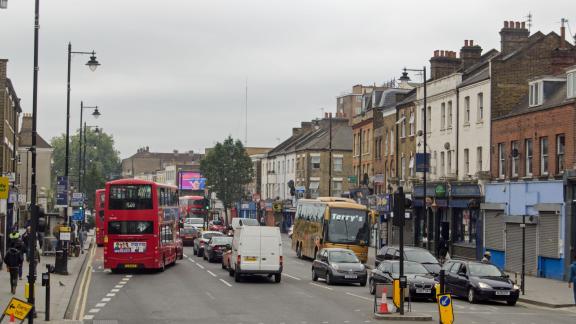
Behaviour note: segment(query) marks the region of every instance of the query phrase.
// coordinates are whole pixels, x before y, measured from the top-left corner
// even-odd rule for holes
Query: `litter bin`
[[[63,275],[67,275],[68,274],[67,267],[67,261],[65,257],[64,252],[63,250],[58,250],[56,251],[55,264],[55,273]]]

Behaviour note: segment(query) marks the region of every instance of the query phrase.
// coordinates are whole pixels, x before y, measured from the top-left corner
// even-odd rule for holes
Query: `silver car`
[[[347,249],[337,248],[326,248],[319,251],[312,265],[312,280],[316,281],[320,278],[325,278],[327,284],[331,285],[335,283],[358,283],[362,286],[365,286],[367,281],[367,272],[366,268],[358,259],[353,251]]]

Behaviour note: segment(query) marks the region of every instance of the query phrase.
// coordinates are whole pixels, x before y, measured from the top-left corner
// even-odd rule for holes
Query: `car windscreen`
[[[413,262],[405,262],[404,265],[404,274],[428,274],[428,271],[421,264]],[[400,264],[401,263],[397,262],[392,265],[392,271],[395,275],[399,273],[399,268]]]
[[[370,233],[367,213],[365,210],[341,208],[331,208],[331,215],[328,228],[328,241],[332,243],[353,244],[368,244]]]
[[[438,263],[438,262],[430,252],[421,250],[406,250],[405,252],[406,258],[407,260],[416,262],[421,263]]]
[[[223,233],[219,233],[215,232],[216,233],[206,233],[202,234],[202,237],[205,239],[211,239],[213,237],[217,236],[221,236],[225,235]]]
[[[186,224],[203,224],[204,222],[202,218],[186,218],[185,221]]]
[[[355,254],[353,252],[343,251],[332,251],[330,252],[329,253],[329,261],[335,263],[358,263],[359,261]]]
[[[232,237],[222,236],[223,237],[218,236],[214,236],[211,240],[211,244],[216,245],[222,245],[231,244],[233,239]]]
[[[148,210],[153,208],[152,189],[152,185],[111,185],[108,200],[108,205],[110,210]]]
[[[474,276],[482,277],[485,276],[496,277],[500,277],[502,276],[502,272],[496,266],[489,264],[475,264],[473,263],[468,265],[469,271],[469,275]]]
[[[112,221],[108,223],[108,234],[138,235],[143,234],[153,234],[154,230],[153,223],[152,221]]]
[[[183,234],[193,234],[197,232],[198,231],[194,228],[183,228],[179,231]]]

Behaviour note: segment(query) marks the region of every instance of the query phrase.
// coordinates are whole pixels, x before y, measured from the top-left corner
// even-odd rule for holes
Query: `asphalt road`
[[[327,286],[322,280],[316,283],[311,281],[310,262],[297,259],[290,248],[290,240],[284,237],[285,267],[281,284],[277,284],[264,277],[252,277],[238,284],[217,263],[209,263],[193,255],[190,246],[185,249],[186,258],[164,272],[113,274],[102,269],[102,252],[100,248],[95,257],[85,312],[84,322],[97,324],[132,323],[238,323],[289,324],[336,323],[376,323],[372,315],[372,298],[367,287],[352,285]],[[499,303],[470,304],[463,300],[454,300],[455,323],[516,323],[520,324],[545,323],[576,323],[576,310],[552,310],[519,304],[512,307]],[[412,302],[412,311],[432,315],[437,323],[437,305],[431,302]]]

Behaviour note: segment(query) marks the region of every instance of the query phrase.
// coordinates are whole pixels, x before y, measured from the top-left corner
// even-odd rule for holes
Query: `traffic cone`
[[[380,306],[379,311],[380,314],[385,314],[389,313],[387,302],[387,288],[383,288],[382,297]]]
[[[12,314],[11,312],[10,317],[9,323],[15,323],[15,318],[13,312]]]

